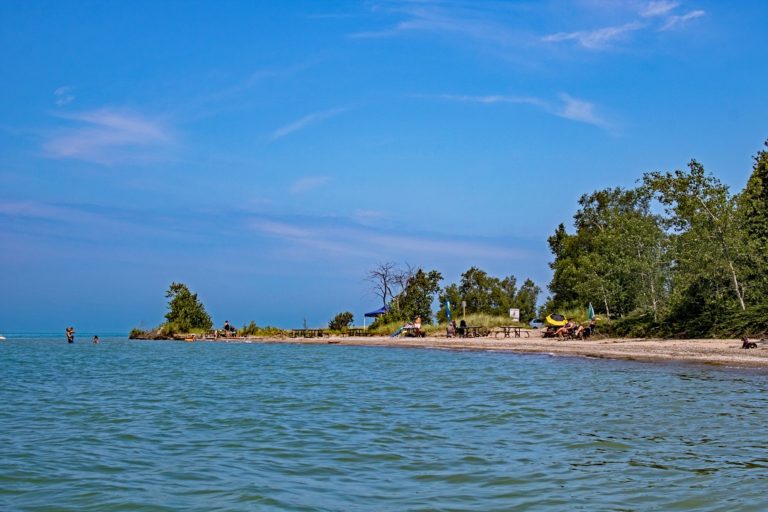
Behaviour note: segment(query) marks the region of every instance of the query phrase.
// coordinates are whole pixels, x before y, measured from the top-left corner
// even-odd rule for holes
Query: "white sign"
[[[510,308],[509,311],[510,318],[514,321],[519,321],[520,315],[520,310],[515,308]]]

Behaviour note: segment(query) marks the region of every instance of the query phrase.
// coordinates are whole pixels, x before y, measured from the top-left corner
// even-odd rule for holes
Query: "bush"
[[[129,339],[137,339],[145,337],[146,335],[145,331],[142,330],[138,328],[134,328],[130,331],[129,335]]]
[[[255,335],[259,332],[259,328],[256,323],[253,319],[251,322],[238,331],[237,335],[244,336]]]
[[[346,329],[349,325],[353,323],[354,316],[351,312],[346,311],[338,314],[329,322],[328,327],[331,330],[340,331]]]

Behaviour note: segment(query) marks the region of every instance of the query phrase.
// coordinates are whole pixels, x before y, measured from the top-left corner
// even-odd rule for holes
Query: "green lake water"
[[[106,336],[98,346],[82,336],[71,346],[62,337],[10,337],[0,344],[0,511],[177,511],[250,510],[258,511],[557,510],[678,510],[767,511],[768,455],[768,372],[673,364],[652,364],[502,353],[312,345],[141,342]]]

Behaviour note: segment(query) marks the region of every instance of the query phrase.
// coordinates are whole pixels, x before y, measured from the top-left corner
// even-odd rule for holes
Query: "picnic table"
[[[427,334],[419,328],[412,326],[404,326],[402,329],[402,334],[406,337],[423,337]]]
[[[292,338],[298,338],[302,337],[306,338],[323,337],[325,329],[313,329],[292,329],[288,335]]]
[[[527,329],[523,330],[520,326],[499,326],[499,330],[496,334],[503,333],[505,338],[511,337],[513,336],[518,338],[521,337],[521,333],[524,332],[526,335],[526,337],[530,337],[530,331]]]
[[[366,333],[364,328],[353,327],[349,328],[346,330],[348,336],[364,336]]]
[[[489,330],[482,326],[472,326],[468,325],[463,327],[463,333],[460,337],[476,337],[487,336]],[[461,331],[462,327],[459,327],[458,330]]]

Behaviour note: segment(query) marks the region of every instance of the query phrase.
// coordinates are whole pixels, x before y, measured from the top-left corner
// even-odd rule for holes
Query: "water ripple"
[[[0,348],[0,509],[104,511],[316,510],[765,510],[768,504],[761,491],[768,474],[762,431],[768,419],[768,378],[765,373],[676,365],[659,365],[495,353],[387,349],[366,347],[147,342],[108,338],[100,345],[62,343],[60,339],[7,340]]]

